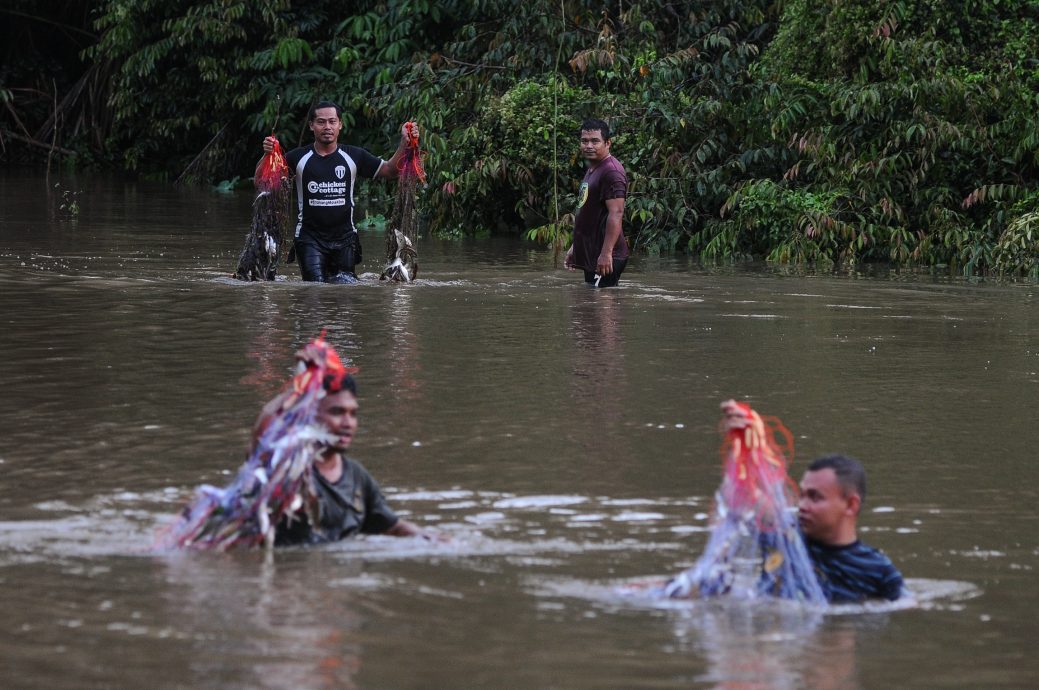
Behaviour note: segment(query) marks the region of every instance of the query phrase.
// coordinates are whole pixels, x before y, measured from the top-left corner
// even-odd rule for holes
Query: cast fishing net
[[[704,552],[694,566],[678,575],[665,585],[664,592],[669,597],[708,597],[726,595],[744,598],[770,596],[819,604],[826,602],[796,522],[796,488],[787,473],[787,457],[793,456],[793,442],[790,433],[777,418],[762,417],[746,404],[727,401],[721,405],[726,416],[722,423],[726,433],[721,450],[724,466],[723,480],[715,495],[710,537]]]
[[[236,279],[252,281],[275,279],[284,232],[289,216],[289,198],[291,185],[288,168],[281,145],[275,138],[273,149],[262,157],[255,169],[254,180],[257,195],[254,201],[251,227],[240,255],[234,275]]]
[[[408,282],[416,278],[418,267],[415,245],[417,233],[418,217],[416,206],[416,191],[419,183],[425,184],[425,173],[422,162],[423,152],[419,149],[418,128],[415,123],[409,122],[405,124],[407,136],[405,152],[398,164],[398,180],[397,193],[386,236],[386,257],[387,265],[381,275],[381,279],[389,279],[400,282]]]
[[[246,461],[238,471],[233,481],[223,489],[208,485],[199,486],[193,501],[183,509],[177,521],[161,534],[158,541],[159,548],[191,547],[201,549],[224,550],[237,546],[255,546],[265,542],[273,543],[274,529],[281,519],[291,520],[298,511],[304,511],[311,523],[316,525],[316,495],[313,483],[313,463],[324,448],[334,440],[317,418],[318,404],[326,390],[339,390],[345,377],[357,369],[344,367],[335,350],[319,337],[295,354],[298,362],[297,372],[283,391],[265,406],[254,430],[254,445]]]

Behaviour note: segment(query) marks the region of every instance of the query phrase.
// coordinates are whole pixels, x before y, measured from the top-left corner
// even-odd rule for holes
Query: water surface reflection
[[[62,181],[84,188],[82,211],[74,220],[56,215],[41,181],[0,173],[0,382],[0,603],[6,614],[0,637],[0,685],[7,687],[231,687],[1029,687],[1039,671],[1029,642],[1037,635],[1036,469],[1039,336],[1034,286],[972,284],[908,274],[837,276],[769,270],[702,269],[684,259],[636,259],[618,290],[592,291],[552,264],[551,253],[511,239],[457,242],[420,239],[421,281],[401,287],[369,278],[355,287],[303,285],[294,272],[278,283],[245,285],[228,280],[249,219],[250,198],[100,179]],[[710,499],[718,480],[717,403],[732,396],[780,417],[796,436],[795,476],[811,456],[838,450],[864,459],[872,484],[863,522],[869,542],[885,550],[928,599],[915,609],[793,618],[783,612],[631,606],[592,593],[630,578],[663,577],[689,566],[703,547]],[[243,458],[255,413],[289,376],[292,352],[323,329],[348,361],[358,367],[363,421],[355,450],[403,515],[453,536],[451,545],[376,539],[276,553],[151,555],[151,537],[201,483],[224,484]],[[374,250],[383,238],[375,232],[363,239]]]

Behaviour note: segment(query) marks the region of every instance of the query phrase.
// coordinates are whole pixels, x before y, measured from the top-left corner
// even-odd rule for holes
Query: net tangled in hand
[[[728,401],[721,405],[726,416],[721,425],[726,432],[721,449],[724,467],[723,481],[715,495],[710,537],[703,553],[694,566],[670,580],[663,590],[669,597],[680,597],[729,595],[738,597],[771,596],[820,604],[826,601],[798,528],[794,511],[797,501],[796,487],[787,474],[787,456],[793,456],[793,437],[777,418],[761,416],[747,404]]]
[[[264,407],[254,430],[254,443],[246,462],[241,466],[232,482],[224,489],[202,484],[196,491],[196,498],[184,508],[176,522],[159,535],[158,547],[168,549],[182,547],[221,551],[240,546],[248,547],[273,542],[275,526],[283,519],[291,519],[294,513],[303,510],[312,524],[317,524],[313,463],[325,447],[334,440],[317,418],[318,404],[326,392],[339,390],[345,377],[358,370],[344,366],[334,349],[319,337],[297,352],[298,370],[284,390]]]
[[[289,215],[288,203],[291,185],[289,171],[281,145],[275,138],[273,148],[261,158],[255,169],[254,180],[257,195],[253,203],[252,223],[234,273],[234,277],[241,280],[275,280],[280,252]]]
[[[417,188],[419,183],[425,184],[426,177],[422,161],[424,154],[419,147],[418,126],[413,122],[405,123],[407,137],[404,154],[398,164],[398,182],[396,199],[387,230],[386,249],[386,257],[387,265],[381,275],[381,279],[389,279],[399,282],[409,282],[415,278],[418,270],[417,253],[415,247],[418,225],[418,215],[416,207]]]

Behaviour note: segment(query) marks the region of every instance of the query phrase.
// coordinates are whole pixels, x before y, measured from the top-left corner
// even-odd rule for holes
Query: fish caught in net
[[[386,258],[387,264],[380,277],[400,282],[409,282],[416,278],[418,270],[416,243],[418,220],[416,205],[416,194],[419,183],[425,184],[426,177],[422,162],[423,152],[419,149],[418,126],[413,122],[409,122],[405,124],[407,137],[405,152],[398,165],[398,179],[397,194],[386,235]]]
[[[787,458],[793,454],[792,436],[777,418],[761,416],[748,405],[730,400],[722,404],[724,437],[722,448],[724,471],[722,483],[715,495],[710,537],[703,553],[693,566],[672,579],[664,587],[663,594],[675,598],[726,596],[742,598],[769,596],[823,605],[826,600],[797,525],[795,510],[797,502],[796,486],[787,474]]]
[[[234,277],[241,280],[254,281],[269,281],[275,279],[284,233],[289,217],[289,198],[291,185],[289,171],[281,145],[275,138],[272,150],[261,158],[255,170],[254,185],[258,193],[254,201],[251,227],[246,237],[243,249],[239,256]]]
[[[336,440],[317,418],[318,405],[326,389],[335,389],[335,379],[339,381],[358,370],[343,365],[337,353],[321,336],[296,353],[297,371],[284,390],[263,408],[253,434],[253,448],[232,482],[222,489],[209,485],[200,486],[193,501],[186,506],[174,523],[162,531],[156,544],[159,549],[190,548],[221,551],[240,546],[273,545],[275,528],[281,520],[292,520],[301,509],[313,525],[317,523],[317,495],[314,487],[313,464],[325,448]]]

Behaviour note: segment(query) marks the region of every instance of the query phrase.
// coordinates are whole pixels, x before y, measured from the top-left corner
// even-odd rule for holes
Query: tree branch
[[[54,151],[65,155],[74,156],[78,153],[72,150],[61,147],[20,135],[9,130],[5,129],[0,130],[0,136],[5,136],[25,143],[34,146]]]

